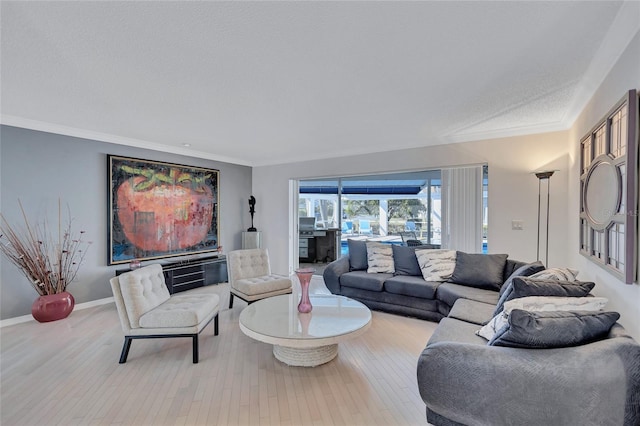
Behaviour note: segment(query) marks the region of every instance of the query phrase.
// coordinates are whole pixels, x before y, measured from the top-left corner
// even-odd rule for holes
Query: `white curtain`
[[[480,253],[482,249],[482,211],[483,205],[482,194],[482,166],[475,166],[447,169],[442,169],[442,247],[472,253]]]

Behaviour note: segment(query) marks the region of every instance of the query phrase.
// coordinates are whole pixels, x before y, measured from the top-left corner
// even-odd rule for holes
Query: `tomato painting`
[[[196,245],[206,237],[212,219],[213,209],[213,196],[208,188],[200,193],[185,187],[177,186],[160,185],[146,190],[139,191],[135,189],[135,183],[141,178],[135,178],[123,183],[117,191],[118,205],[118,216],[124,232],[128,240],[138,248],[148,251],[168,251],[185,248]]]
[[[217,171],[177,166],[164,163],[152,163],[152,167],[147,166],[140,160],[112,164],[112,175],[116,177],[112,191],[112,253],[111,264],[136,259],[155,258],[217,249]]]

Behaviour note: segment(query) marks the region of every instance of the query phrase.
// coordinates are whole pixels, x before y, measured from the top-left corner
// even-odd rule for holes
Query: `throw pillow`
[[[396,245],[392,245],[393,258],[394,262],[395,275],[400,275],[421,276],[421,270],[413,247],[402,246]]]
[[[514,277],[511,283],[502,295],[499,300],[494,311],[494,315],[502,311],[504,303],[510,300],[522,297],[531,296],[550,296],[573,297],[582,297],[587,295],[592,290],[595,284],[591,282],[548,280],[535,279],[531,277]]]
[[[349,256],[350,271],[362,270],[366,270],[368,267],[367,258],[367,254],[366,241],[362,240],[357,240],[349,239],[347,240]]]
[[[509,315],[513,309],[518,309],[537,312],[552,311],[589,311],[594,312],[603,310],[608,302],[608,299],[603,297],[559,297],[537,296],[528,296],[507,301],[504,305],[504,314]]]
[[[392,249],[391,245],[372,242],[366,243],[368,264],[367,273],[394,273],[394,262]]]
[[[456,260],[456,250],[436,249],[426,249],[424,250],[416,250],[416,256],[423,276],[426,281],[445,281],[451,277],[455,268]]]
[[[498,290],[504,281],[503,273],[508,254],[469,254],[457,250],[455,262],[455,267],[451,277],[450,281],[454,283],[472,287],[487,289]]]
[[[574,269],[568,268],[550,268],[536,273],[530,276],[532,278],[554,280],[575,281],[579,271]]]
[[[499,295],[502,296],[507,287],[512,281],[514,277],[525,276],[530,276],[545,269],[544,265],[539,261],[534,262],[526,264],[515,270],[507,279],[501,287]]]
[[[536,296],[529,296],[511,300],[504,303],[504,309],[497,313],[489,322],[475,333],[489,341],[504,327],[508,324],[508,318],[510,314],[514,309],[518,309],[533,312],[566,311],[589,311],[593,312],[602,311],[609,299],[598,297],[558,297]]]
[[[616,312],[566,312],[562,311],[544,312],[533,312],[515,309],[509,314],[507,326],[501,328],[488,344],[496,346],[505,346],[523,348],[552,348],[574,346],[591,342],[606,337],[612,327],[621,316]]]
[[[502,311],[496,315],[486,324],[476,331],[476,335],[484,338],[489,341],[504,327],[508,325],[508,316]]]

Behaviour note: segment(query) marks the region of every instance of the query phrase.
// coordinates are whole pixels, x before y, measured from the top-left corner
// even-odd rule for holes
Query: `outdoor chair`
[[[158,264],[153,264],[121,275],[110,279],[111,286],[121,325],[125,335],[125,339],[119,362],[122,364],[126,362],[129,350],[133,339],[188,337],[192,338],[193,363],[198,363],[198,335],[214,318],[214,335],[218,335],[218,324],[219,296],[215,294],[188,294],[170,295],[165,283],[162,266]]]
[[[230,286],[230,291],[229,310],[233,307],[234,296],[239,298],[250,304],[255,301],[269,297],[282,294],[287,294],[292,292],[292,281],[286,276],[271,273],[268,250],[264,249],[245,249],[232,251],[227,254],[228,277]]]
[[[404,245],[412,247],[415,246],[422,246],[426,244],[419,240],[414,231],[405,231],[400,233],[402,240]]]
[[[405,231],[400,233],[404,245],[410,247],[414,247],[422,249],[440,249],[442,245],[438,244],[431,244],[427,243],[423,240],[419,240],[414,232],[409,232]]]
[[[341,231],[343,235],[349,235],[353,233],[353,223],[350,221],[344,221],[342,222]]]
[[[370,235],[372,234],[372,230],[371,225],[369,220],[360,220],[359,223],[359,234]]]

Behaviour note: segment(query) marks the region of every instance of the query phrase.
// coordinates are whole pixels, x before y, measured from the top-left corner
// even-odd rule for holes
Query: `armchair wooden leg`
[[[129,350],[132,342],[132,337],[126,336],[125,335],[125,339],[120,358],[119,363],[122,364],[126,362],[128,355]]]
[[[215,318],[214,319],[214,334],[216,337],[219,333],[219,314],[216,314]]]
[[[198,363],[199,358],[198,347],[198,334],[194,334],[193,337],[193,364]]]
[[[234,308],[233,307],[233,303],[234,297],[233,293],[230,293],[229,308],[230,309]]]

